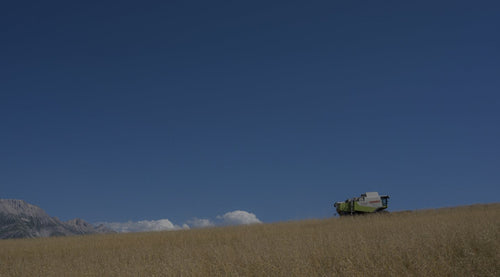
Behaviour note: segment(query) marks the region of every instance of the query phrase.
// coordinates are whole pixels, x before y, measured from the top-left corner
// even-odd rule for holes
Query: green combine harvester
[[[358,197],[348,199],[343,202],[336,202],[334,205],[338,214],[341,216],[347,215],[366,214],[381,212],[388,212],[384,210],[387,209],[389,196],[387,195],[379,195],[378,192],[367,192]]]

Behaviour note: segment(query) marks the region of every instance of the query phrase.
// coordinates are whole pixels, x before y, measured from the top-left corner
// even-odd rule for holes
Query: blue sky
[[[178,225],[193,219],[215,218],[236,209],[253,213],[263,222],[329,217],[334,214],[333,202],[374,190],[391,196],[390,210],[419,209],[499,201],[500,187],[500,67],[499,6],[496,2],[421,1],[417,3],[341,1],[201,1],[107,2],[29,1],[0,4],[0,198],[24,199],[65,220],[78,216],[91,222],[168,219]]]

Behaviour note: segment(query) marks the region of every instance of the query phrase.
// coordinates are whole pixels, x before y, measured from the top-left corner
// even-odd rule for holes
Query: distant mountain
[[[81,219],[75,219],[63,222],[55,217],[50,217],[45,211],[38,207],[30,204],[22,200],[8,199],[0,199],[0,239],[19,238],[49,237],[54,236],[64,236],[115,232],[102,225],[95,227]]]

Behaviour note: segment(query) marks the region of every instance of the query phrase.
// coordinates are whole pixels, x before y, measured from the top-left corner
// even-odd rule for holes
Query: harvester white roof
[[[369,198],[374,198],[379,197],[379,193],[377,192],[367,192],[366,191],[365,196]]]

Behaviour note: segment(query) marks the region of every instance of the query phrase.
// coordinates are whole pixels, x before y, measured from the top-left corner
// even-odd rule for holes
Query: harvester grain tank
[[[387,210],[389,195],[379,195],[378,192],[367,192],[358,197],[351,198],[341,202],[336,202],[334,205],[338,214],[341,216],[345,215],[366,214],[381,212]]]

